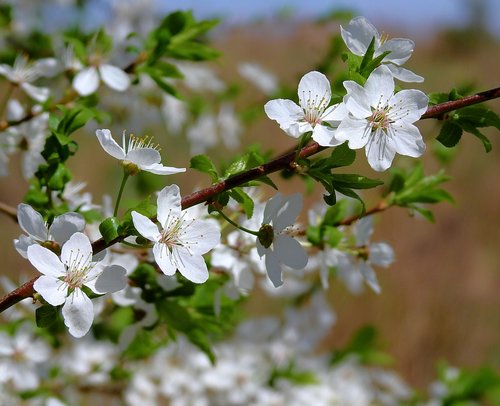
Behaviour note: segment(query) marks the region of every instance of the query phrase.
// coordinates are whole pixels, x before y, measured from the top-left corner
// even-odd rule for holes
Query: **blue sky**
[[[426,35],[438,30],[442,26],[464,26],[467,22],[467,8],[474,0],[183,0],[174,2],[169,0],[159,1],[162,10],[169,11],[177,9],[193,9],[197,17],[221,16],[226,22],[233,23],[245,22],[256,18],[271,17],[278,11],[287,8],[295,11],[295,15],[299,18],[317,17],[336,8],[353,9],[360,15],[365,16],[377,26],[390,26],[413,35]],[[487,19],[488,29],[500,38],[500,0],[484,0],[488,8]]]

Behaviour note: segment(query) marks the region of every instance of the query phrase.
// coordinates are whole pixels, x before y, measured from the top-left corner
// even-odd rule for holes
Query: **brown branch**
[[[198,191],[186,196],[182,200],[182,208],[185,209],[204,202],[210,201],[218,194],[244,184],[250,181],[258,178],[289,167],[294,161],[296,157],[296,152],[292,151],[285,154],[264,164],[241,173],[232,176],[225,180]],[[434,118],[441,118],[446,113],[464,107],[500,97],[500,88],[496,88],[454,101],[444,103],[430,107],[421,119]],[[36,277],[29,281],[0,299],[0,313],[20,301],[28,297],[32,297],[34,294],[33,284],[38,277]],[[126,237],[119,237],[107,243],[102,238],[96,241],[92,244],[93,252],[97,253],[123,240]],[[299,156],[303,158],[313,155],[325,149],[316,142],[313,142],[300,150]],[[385,202],[379,204],[365,213],[365,216],[371,214],[385,210]],[[342,221],[338,225],[349,225],[360,218],[360,216],[353,216]]]
[[[382,200],[379,204],[368,210],[358,215],[354,215],[345,219],[341,221],[336,224],[338,226],[348,226],[360,219],[367,216],[384,211],[390,207],[391,207],[386,201]]]
[[[0,202],[0,212],[4,213],[15,221],[17,222],[17,212],[16,208],[13,207],[6,204],[2,202]]]

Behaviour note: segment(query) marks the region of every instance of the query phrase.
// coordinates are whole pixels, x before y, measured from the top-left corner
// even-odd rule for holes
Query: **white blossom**
[[[363,87],[353,81],[345,81],[344,86],[347,91],[344,102],[349,114],[340,124],[336,132],[336,138],[341,142],[348,141],[349,148],[354,149],[364,148],[370,166],[377,171],[384,171],[390,167],[396,153],[413,157],[420,157],[425,152],[425,145],[419,130],[413,123],[418,120],[427,109],[428,97],[422,92],[418,90],[403,90],[395,94],[394,90],[395,86],[393,77],[387,66],[380,66],[371,73]]]
[[[352,19],[346,28],[341,27],[341,35],[349,50],[354,54],[360,56],[365,55],[372,40],[374,39],[374,59],[385,52],[390,51],[390,53],[383,58],[382,63],[387,66],[393,76],[398,79],[405,82],[422,82],[424,78],[400,66],[406,62],[410,57],[413,51],[415,45],[412,40],[399,38],[389,39],[382,37],[374,26],[364,17],[359,16]]]
[[[77,231],[62,247],[60,258],[53,252],[44,247],[37,245],[31,245],[27,250],[28,259],[37,270],[43,274],[34,282],[34,289],[50,304],[54,306],[63,305],[62,312],[65,324],[69,329],[69,333],[75,337],[82,337],[88,332],[92,324],[94,315],[92,302],[82,289],[83,285],[89,288],[96,294],[103,294],[120,290],[126,286],[125,269],[117,265],[103,266],[98,262],[93,261],[92,247],[88,237]]]
[[[289,135],[296,138],[307,132],[312,131],[312,138],[321,145],[328,146],[335,146],[343,143],[335,137],[335,128],[347,113],[342,103],[330,106],[329,105],[331,98],[331,90],[330,83],[324,74],[316,71],[312,71],[303,76],[299,83],[298,89],[299,105],[291,100],[285,99],[277,99],[267,102],[264,107],[265,111],[269,118],[277,121],[281,128]]]
[[[113,65],[100,62],[95,65],[85,68],[76,74],[73,80],[73,88],[82,96],[87,96],[95,92],[99,86],[100,78],[109,87],[114,90],[121,92],[127,90],[130,85],[130,79],[125,71]]]
[[[121,161],[125,168],[130,174],[134,174],[141,170],[160,175],[167,175],[181,172],[185,172],[185,168],[166,167],[160,163],[161,159],[160,153],[148,138],[139,138],[131,135],[127,143],[124,131],[122,135],[122,146],[119,146],[113,138],[110,129],[97,129],[96,135],[102,147],[108,154]]]
[[[220,242],[220,231],[213,221],[195,219],[189,211],[182,212],[180,191],[178,185],[169,185],[159,192],[157,202],[157,217],[162,228],[161,232],[150,219],[136,211],[132,211],[132,217],[134,226],[141,235],[154,243],[153,250],[154,257],[162,272],[168,275],[174,275],[177,269],[185,277],[195,283],[204,283],[208,278],[208,270],[202,255],[214,248]]]
[[[248,63],[243,63],[238,66],[238,72],[245,78],[251,82],[264,93],[268,95],[274,94],[278,89],[278,81],[275,75],[268,71],[264,69],[260,64],[254,63],[246,62]]]

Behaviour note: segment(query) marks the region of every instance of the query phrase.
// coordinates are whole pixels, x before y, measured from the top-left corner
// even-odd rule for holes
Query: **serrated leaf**
[[[58,311],[56,307],[49,305],[44,305],[36,309],[35,313],[36,319],[36,323],[37,327],[42,328],[47,328],[54,324],[58,317]]]
[[[100,223],[99,230],[106,243],[108,243],[120,236],[118,231],[120,226],[120,221],[115,217],[109,217]]]
[[[448,120],[444,122],[439,134],[436,139],[443,145],[449,148],[454,147],[460,140],[463,132],[462,128],[458,125],[451,121]]]
[[[209,157],[205,155],[197,155],[192,157],[190,161],[190,167],[198,171],[209,174],[212,178],[212,182],[216,182],[219,180],[219,176],[217,170],[215,166]]]

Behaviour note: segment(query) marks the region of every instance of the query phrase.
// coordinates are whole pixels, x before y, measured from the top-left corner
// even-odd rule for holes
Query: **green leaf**
[[[492,149],[492,146],[491,141],[474,126],[469,124],[470,123],[461,122],[460,124],[465,131],[474,135],[475,136],[482,142],[485,149],[485,152],[489,153]]]
[[[42,328],[47,328],[53,325],[59,317],[57,308],[53,306],[49,305],[44,305],[36,309],[35,313],[36,319],[36,323],[37,327]]]
[[[384,182],[380,180],[367,178],[361,175],[353,174],[333,174],[332,179],[335,189],[338,190],[337,186],[342,188],[361,189],[369,189],[383,184]]]
[[[346,142],[334,148],[328,160],[331,164],[330,168],[335,168],[347,166],[351,165],[354,161],[356,157],[356,153],[355,150],[349,148],[347,142]]]
[[[337,224],[346,217],[348,209],[350,204],[347,199],[340,200],[334,205],[328,208],[325,214],[322,224],[326,226],[333,226]]]
[[[99,230],[105,241],[109,243],[120,236],[118,230],[120,225],[120,221],[115,217],[110,217],[101,222],[99,226]]]
[[[85,107],[79,106],[69,110],[63,106],[58,106],[60,110],[64,111],[64,116],[60,121],[57,130],[60,134],[69,135],[78,129],[84,126],[88,121],[96,116],[95,112]]]
[[[60,163],[55,166],[55,168],[51,168],[51,173],[49,177],[47,185],[50,189],[55,190],[63,190],[66,183],[68,183],[71,179],[71,174],[64,164]]]
[[[451,121],[445,121],[443,125],[437,138],[436,139],[443,145],[449,148],[454,147],[460,140],[463,132],[462,128],[458,125]]]
[[[190,167],[196,170],[210,175],[213,183],[217,182],[219,180],[219,176],[217,170],[215,166],[209,157],[205,155],[197,155],[192,157],[190,161]]]
[[[251,218],[253,214],[254,206],[254,202],[246,192],[244,192],[242,188],[237,187],[229,191],[229,195],[235,200],[239,203],[245,212],[247,218]]]
[[[324,235],[324,239],[327,244],[332,248],[337,246],[340,242],[344,236],[344,233],[337,228],[335,227],[330,226],[326,226],[325,228]]]

